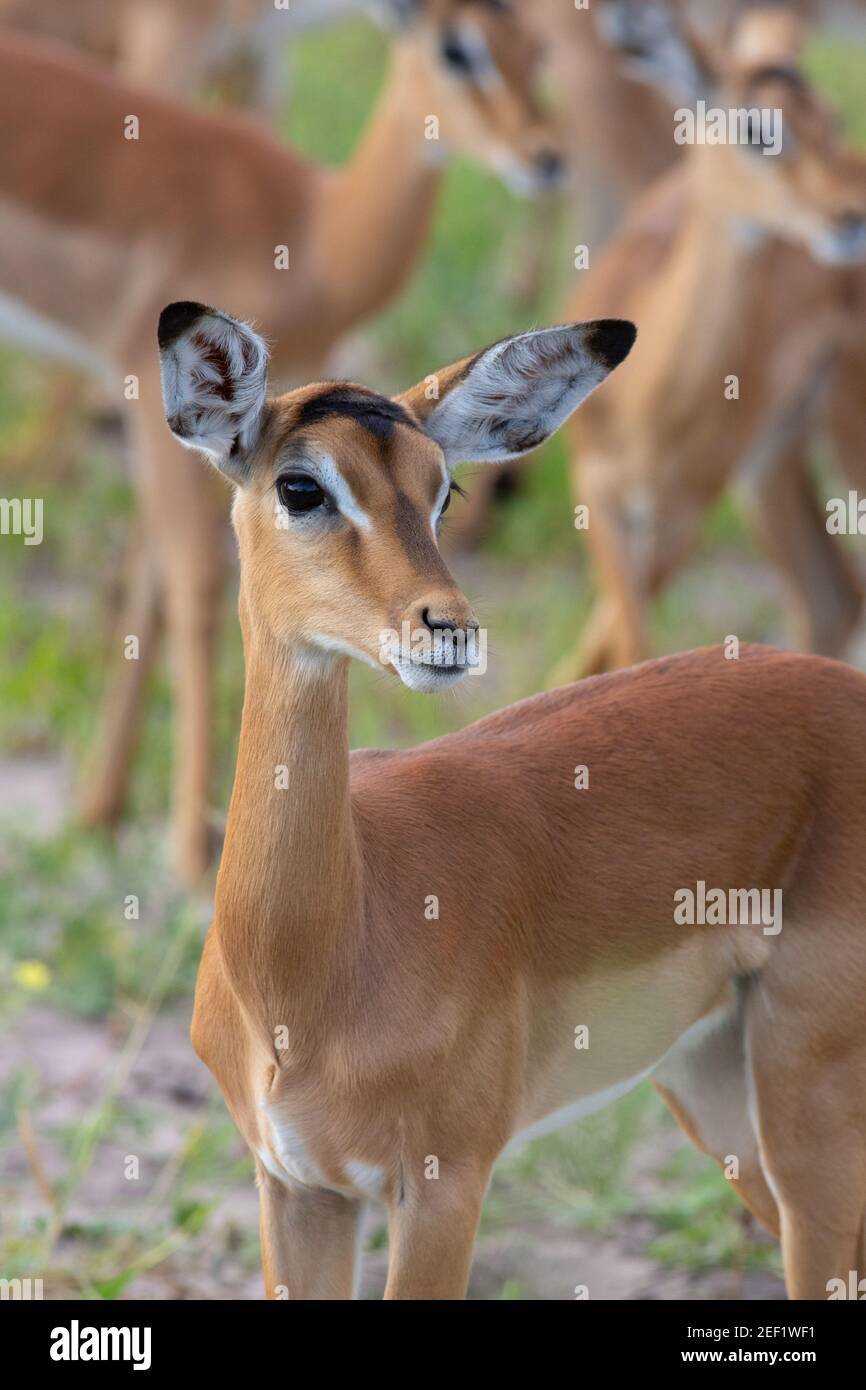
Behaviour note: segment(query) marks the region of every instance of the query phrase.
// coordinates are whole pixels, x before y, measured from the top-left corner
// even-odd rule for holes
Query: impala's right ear
[[[169,428],[182,445],[202,451],[222,471],[237,482],[244,482],[248,473],[248,455],[259,438],[266,403],[268,354],[265,343],[249,326],[220,311],[192,302],[177,302],[166,307],[160,316],[158,332],[163,400]]]

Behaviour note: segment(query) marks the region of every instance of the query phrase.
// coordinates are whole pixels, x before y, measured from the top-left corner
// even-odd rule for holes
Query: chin
[[[461,681],[467,673],[468,667],[464,665],[446,667],[406,660],[393,663],[394,669],[406,687],[420,693],[438,693],[452,687]]]

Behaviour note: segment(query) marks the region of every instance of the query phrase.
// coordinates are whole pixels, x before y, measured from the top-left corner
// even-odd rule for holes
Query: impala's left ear
[[[537,447],[558,429],[582,401],[627,356],[636,338],[636,327],[627,320],[603,320],[527,332],[505,340],[426,379],[396,399],[419,418],[427,435],[440,445],[450,468],[461,462],[498,462],[519,456]]]

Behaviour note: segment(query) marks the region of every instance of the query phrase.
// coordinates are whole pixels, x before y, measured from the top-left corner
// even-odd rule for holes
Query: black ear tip
[[[608,370],[612,370],[624,360],[632,349],[637,336],[636,326],[629,320],[612,319],[599,321],[593,325],[589,345],[591,350],[602,362]]]
[[[158,344],[161,350],[167,348],[189,327],[203,315],[211,311],[204,305],[189,301],[179,301],[168,305],[161,312],[158,325]]]

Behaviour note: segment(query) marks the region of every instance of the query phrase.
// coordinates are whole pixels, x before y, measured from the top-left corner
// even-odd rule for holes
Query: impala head
[[[804,244],[817,260],[838,265],[866,258],[866,162],[845,140],[833,108],[823,99],[801,66],[805,32],[795,16],[783,8],[760,7],[744,13],[720,53],[697,37],[674,7],[659,0],[603,0],[607,34],[625,51],[635,72],[664,87],[685,108],[704,103],[703,144],[699,138],[690,154],[699,163],[716,205],[735,224]],[[713,141],[711,126],[720,131],[723,122],[712,113],[723,113],[729,130],[739,136],[724,144]],[[684,118],[679,121],[680,137],[688,135],[691,123]]]
[[[440,141],[493,168],[517,193],[530,194],[552,188],[561,181],[565,168],[560,138],[550,118],[542,110],[535,94],[541,44],[521,13],[521,0],[369,0],[370,9],[395,32],[397,42],[417,55],[414,90],[425,111],[438,119]]]
[[[236,486],[233,519],[240,547],[245,621],[311,660],[338,651],[396,671],[408,687],[428,691],[443,689],[466,673],[467,661],[455,658],[478,623],[446,567],[439,551],[439,527],[452,490],[451,470],[462,461],[496,462],[516,457],[544,442],[627,354],[636,336],[632,323],[610,320],[538,330],[512,337],[446,369],[394,399],[349,383],[318,384],[268,400],[266,345],[249,326],[199,304],[180,303],[163,310],[159,327],[164,402],[169,426],[179,442],[202,451]],[[410,644],[395,642],[406,631]]]

